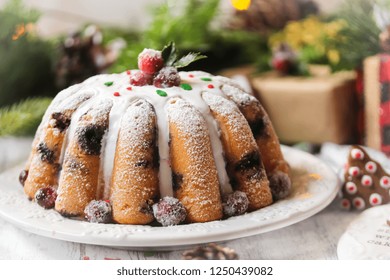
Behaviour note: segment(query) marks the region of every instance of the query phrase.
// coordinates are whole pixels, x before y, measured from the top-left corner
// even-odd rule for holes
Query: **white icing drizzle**
[[[74,94],[70,96],[69,100],[65,100],[59,105],[57,111],[62,112],[69,110],[76,111],[82,103],[89,99],[94,94],[86,92],[83,92],[81,93]],[[68,142],[68,135],[65,131],[65,138],[62,145],[60,157],[59,161],[62,165],[62,163],[64,159],[66,149]]]
[[[82,115],[95,106],[103,99],[107,98],[113,101],[113,106],[110,112],[109,119],[109,128],[103,140],[102,147],[101,175],[104,182],[103,198],[107,199],[109,195],[110,180],[114,163],[114,158],[117,140],[120,128],[121,119],[129,105],[133,102],[139,99],[145,99],[153,106],[157,116],[158,138],[158,145],[160,165],[159,170],[160,190],[161,196],[172,196],[173,192],[172,187],[172,174],[169,159],[169,139],[168,118],[165,109],[166,104],[171,98],[178,97],[186,100],[200,112],[205,119],[209,132],[212,148],[213,155],[218,173],[218,177],[222,193],[232,192],[225,166],[226,164],[223,153],[223,149],[217,123],[211,114],[209,107],[203,98],[202,93],[206,92],[209,94],[222,97],[227,100],[225,94],[221,90],[222,85],[228,83],[235,87],[239,87],[237,84],[226,78],[212,76],[209,73],[198,71],[193,72],[179,72],[183,84],[187,84],[191,86],[191,90],[187,90],[180,87],[174,87],[162,89],[167,95],[166,97],[160,96],[155,90],[159,90],[153,86],[134,86],[129,83],[129,75],[125,72],[118,74],[104,74],[95,76],[88,79],[79,85],[71,87],[64,93],[59,93],[63,96],[71,95],[68,92],[80,94],[86,92],[93,94],[94,96],[82,104],[74,113],[67,134],[64,147],[69,146],[70,135],[74,135],[77,128],[78,121]],[[132,74],[139,70],[131,70]]]
[[[103,164],[102,175],[104,178],[104,189],[101,193],[104,200],[109,199],[110,191],[110,184],[112,172],[114,164],[115,151],[121,123],[121,119],[125,112],[129,104],[129,100],[126,100],[126,102],[115,102],[110,112],[109,117],[109,123],[108,130],[105,135],[103,139],[102,148],[102,162]]]
[[[218,173],[218,177],[220,184],[222,194],[223,193],[231,193],[233,190],[230,184],[230,180],[226,170],[226,162],[224,158],[224,153],[221,140],[220,142],[220,135],[218,125],[216,121],[212,116],[209,107],[201,97],[201,102],[197,103],[191,103],[194,104],[202,104],[195,107],[200,111],[204,118],[206,122],[208,128],[211,144],[213,155]]]

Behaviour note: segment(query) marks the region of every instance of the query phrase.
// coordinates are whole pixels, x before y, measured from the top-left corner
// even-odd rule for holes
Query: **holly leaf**
[[[167,66],[173,66],[177,58],[177,56],[175,44],[174,42],[170,42],[169,44],[165,46],[162,50],[162,56],[164,61],[164,65]]]
[[[201,59],[207,58],[207,56],[203,55],[202,55],[199,53],[189,53],[181,58],[175,62],[174,62],[173,66],[177,68],[181,68],[185,67],[194,62]]]

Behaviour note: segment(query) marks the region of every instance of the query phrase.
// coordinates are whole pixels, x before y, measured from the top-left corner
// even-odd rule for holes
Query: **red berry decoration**
[[[174,67],[163,67],[155,77],[153,81],[153,85],[156,87],[161,88],[166,88],[180,85],[181,79],[176,68]]]
[[[158,222],[165,226],[170,226],[177,225],[185,220],[187,214],[186,210],[182,204],[178,199],[171,197],[165,197],[157,203],[152,206],[153,210],[154,216]]]
[[[93,200],[85,207],[84,211],[85,217],[89,222],[94,223],[110,223],[112,220],[112,209],[111,205],[109,201],[97,200]]]
[[[240,215],[244,214],[247,210],[248,209],[249,201],[246,194],[243,192],[239,191],[235,191],[224,198],[223,206],[223,210],[224,214],[228,217]]]
[[[57,197],[56,189],[52,187],[46,187],[38,190],[35,194],[35,199],[38,204],[39,205],[44,208],[47,209],[53,208],[55,205],[55,201]]]
[[[164,61],[162,56],[162,52],[160,51],[155,50],[151,49],[145,49],[139,54],[138,59],[138,65],[139,69],[145,73],[150,75],[154,74],[160,70],[163,66],[164,65]]]
[[[134,85],[135,86],[140,86],[151,85],[153,80],[153,76],[149,74],[147,74],[141,71],[138,71],[130,75],[130,84]]]

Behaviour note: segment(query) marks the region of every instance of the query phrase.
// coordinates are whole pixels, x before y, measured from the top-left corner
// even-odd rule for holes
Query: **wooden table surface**
[[[241,259],[250,259],[254,260],[265,259],[288,259],[314,260],[323,259],[337,259],[337,242],[349,224],[359,213],[343,211],[339,208],[337,198],[325,209],[313,216],[299,223],[274,231],[223,243],[222,245],[234,249]],[[94,259],[98,260],[107,259],[122,259],[143,260],[148,259],[175,260],[182,259],[183,250],[177,250],[166,252],[148,252],[118,249],[100,246],[82,244],[58,240],[41,236],[26,232],[0,218],[0,259],[6,260],[11,259],[65,260]],[[23,161],[27,156],[26,152],[31,144],[31,139],[0,138],[0,172],[9,168]]]

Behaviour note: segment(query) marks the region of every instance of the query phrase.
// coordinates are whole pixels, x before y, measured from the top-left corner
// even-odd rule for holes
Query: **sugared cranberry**
[[[46,187],[38,190],[35,194],[35,199],[38,204],[42,207],[46,209],[49,209],[54,207],[55,205],[55,201],[57,197],[57,193],[55,188],[51,187]]]
[[[224,214],[228,217],[235,216],[243,214],[247,211],[249,203],[247,196],[244,192],[239,191],[235,191],[224,198],[223,204],[223,208]]]
[[[155,77],[153,81],[153,85],[156,87],[161,88],[166,88],[180,85],[181,79],[176,68],[172,67],[168,66],[170,67],[165,67],[161,69]]]
[[[270,186],[274,201],[287,197],[291,192],[291,181],[289,177],[284,173],[280,171],[276,172],[270,176],[269,181]]]
[[[140,70],[147,74],[151,75],[156,73],[162,68],[164,64],[164,60],[163,60],[161,51],[159,51],[151,49],[145,49],[139,54],[138,59],[138,66]]]
[[[153,76],[149,74],[147,74],[141,71],[138,71],[130,75],[130,84],[136,86],[140,86],[151,85],[153,81]]]
[[[176,225],[184,221],[187,215],[186,210],[182,204],[178,199],[171,197],[165,197],[153,205],[153,210],[154,216],[158,222],[165,226],[171,226]]]
[[[97,200],[93,200],[85,207],[84,211],[85,217],[89,222],[96,223],[110,223],[112,220],[112,208],[109,202],[110,201]]]
[[[19,176],[19,182],[20,182],[23,187],[28,176],[28,170],[22,170]]]

